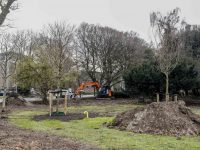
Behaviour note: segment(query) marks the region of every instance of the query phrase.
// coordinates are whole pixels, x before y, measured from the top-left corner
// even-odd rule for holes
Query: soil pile
[[[147,133],[157,135],[183,136],[196,136],[200,135],[200,116],[193,113],[189,108],[185,106],[185,102],[181,101],[177,101],[179,102],[161,102],[157,103],[155,102],[145,106],[146,107],[138,107],[134,109],[126,111],[116,116],[116,117],[113,122],[113,126],[116,126],[117,129],[130,131],[138,133]]]
[[[58,120],[63,122],[67,122],[73,120],[81,120],[87,117],[86,116],[86,115],[82,113],[67,113],[65,117],[65,115],[63,116],[57,116],[41,115],[37,115],[32,118],[32,120],[38,121],[47,120],[47,119],[50,120]],[[89,118],[95,118],[101,116],[97,113],[89,113]]]
[[[6,106],[33,106],[33,104],[30,104],[32,103],[26,101],[23,97],[16,93],[10,93],[10,94],[6,99]]]

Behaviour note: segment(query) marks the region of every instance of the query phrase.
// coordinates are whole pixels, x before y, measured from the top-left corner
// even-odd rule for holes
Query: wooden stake
[[[159,93],[157,93],[157,102],[159,102]]]
[[[65,93],[65,111],[64,112],[66,116],[67,104],[67,90]]]
[[[174,94],[174,101],[178,102],[177,101],[177,94]]]

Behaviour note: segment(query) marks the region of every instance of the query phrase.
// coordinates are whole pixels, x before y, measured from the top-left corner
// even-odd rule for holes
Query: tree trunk
[[[185,90],[185,93],[187,97],[188,95],[188,90]]]
[[[6,18],[6,17],[10,11],[11,10],[9,10],[11,6],[15,1],[16,0],[8,0],[6,6],[5,4],[4,9],[1,8],[2,11],[0,15],[0,25],[1,27],[4,22]],[[2,2],[1,1],[1,3],[2,3]]]
[[[3,101],[2,102],[2,113],[5,109],[6,97],[6,87],[4,86]]]
[[[59,102],[59,98],[60,94],[58,92],[57,95],[57,99],[56,112],[58,115],[58,110]],[[60,79],[58,77],[57,86],[57,90],[60,91]]]
[[[169,91],[168,93],[169,83],[168,74],[166,74],[166,100],[168,103],[169,99]]]
[[[43,99],[42,97],[43,103],[43,104],[47,104],[47,96],[46,91],[42,93],[43,97],[42,95]]]
[[[47,104],[47,89],[42,87],[41,86],[41,91],[40,89],[42,96],[42,100],[43,104]],[[43,85],[44,85],[44,84],[43,83]]]
[[[94,98],[95,96],[95,91],[96,87],[94,85]]]

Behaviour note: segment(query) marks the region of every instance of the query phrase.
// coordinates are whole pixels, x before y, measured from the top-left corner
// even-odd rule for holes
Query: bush
[[[161,74],[159,67],[156,65],[145,61],[141,63],[132,67],[129,71],[124,73],[123,76],[125,82],[126,92],[131,96],[153,96],[153,93],[162,91],[163,84],[165,83],[165,76],[162,72]]]
[[[112,91],[112,96],[116,98],[129,98],[129,95],[127,94],[123,91]]]
[[[18,86],[17,91],[20,95],[26,96],[30,95],[30,87],[26,88],[21,88],[23,87]]]

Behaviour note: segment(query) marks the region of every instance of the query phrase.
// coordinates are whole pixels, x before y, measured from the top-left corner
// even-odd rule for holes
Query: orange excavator
[[[111,96],[111,90],[109,90],[109,86],[105,85],[101,85],[101,87],[98,82],[83,82],[79,87],[74,94],[74,99],[80,91],[86,86],[92,85],[96,86],[98,92],[97,97],[98,98],[111,98],[112,94]]]

